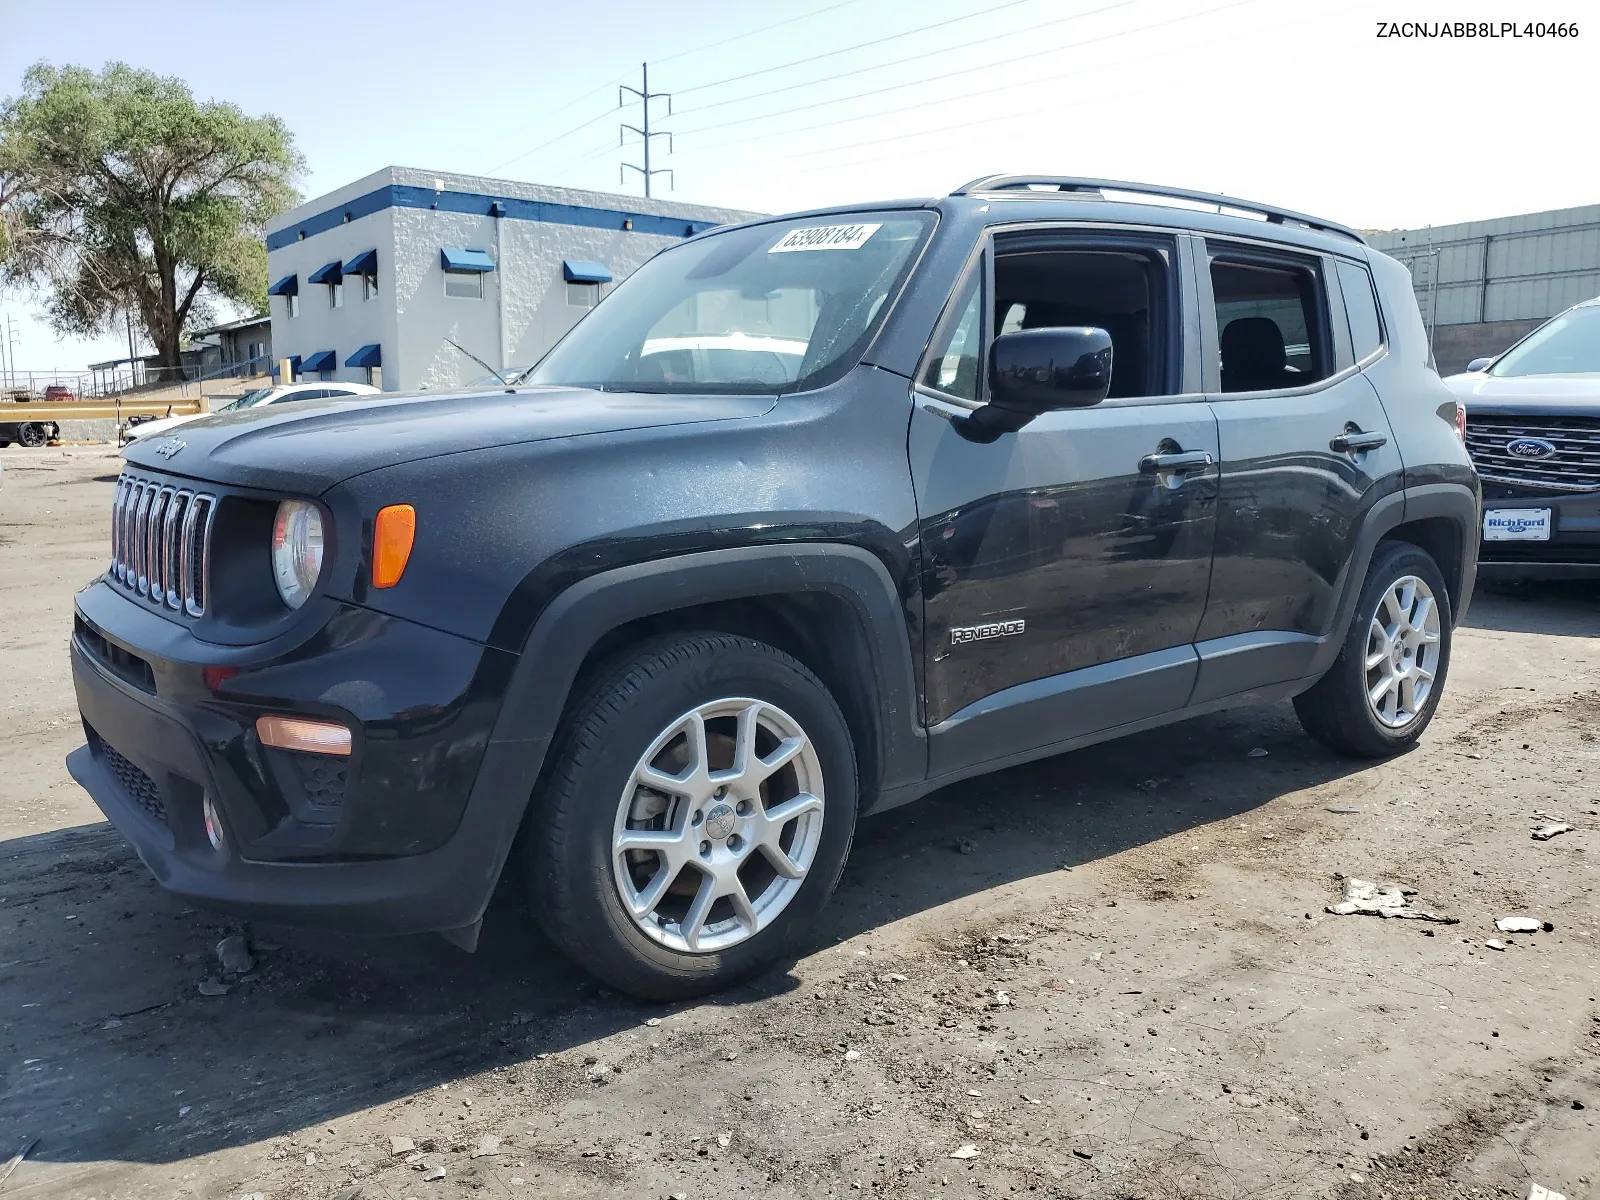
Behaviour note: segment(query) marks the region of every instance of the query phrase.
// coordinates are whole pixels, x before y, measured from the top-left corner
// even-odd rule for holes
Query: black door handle
[[[1139,460],[1139,470],[1144,474],[1167,473],[1183,474],[1206,469],[1213,464],[1213,456],[1207,451],[1192,451],[1188,452],[1154,453],[1146,455]]]
[[[1330,442],[1330,450],[1341,453],[1357,453],[1379,448],[1387,444],[1388,436],[1375,432],[1363,432],[1356,430],[1335,436]]]

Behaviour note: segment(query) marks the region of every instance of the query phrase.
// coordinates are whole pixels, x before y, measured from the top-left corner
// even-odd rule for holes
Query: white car
[[[177,415],[130,425],[125,436],[128,441],[166,433],[181,425],[205,416],[291,402],[331,397],[378,394],[381,390],[368,384],[314,381],[254,389],[243,394],[208,414],[193,414]]]

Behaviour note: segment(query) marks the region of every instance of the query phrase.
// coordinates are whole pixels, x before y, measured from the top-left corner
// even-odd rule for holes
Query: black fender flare
[[[870,654],[879,735],[877,779],[862,779],[863,799],[885,790],[923,781],[927,770],[926,738],[922,728],[912,645],[903,603],[887,568],[877,556],[862,547],[840,543],[803,543],[725,548],[646,561],[599,572],[569,586],[549,602],[526,637],[491,736],[491,757],[516,760],[515,778],[504,783],[530,797],[573,686],[587,656],[606,634],[629,622],[707,603],[809,592],[825,592],[847,601],[859,619]],[[514,757],[494,752],[515,750]]]
[[[1470,602],[1476,575],[1479,537],[1480,497],[1474,489],[1462,483],[1432,483],[1407,487],[1380,498],[1364,516],[1346,572],[1333,625],[1321,641],[1312,661],[1312,677],[1319,677],[1329,669],[1342,647],[1370,566],[1379,544],[1398,527],[1419,520],[1442,518],[1452,522],[1460,539],[1460,562],[1438,564],[1456,601],[1452,606],[1452,626],[1459,625]]]

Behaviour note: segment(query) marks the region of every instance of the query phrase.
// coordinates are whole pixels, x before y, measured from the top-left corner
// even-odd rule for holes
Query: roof
[[[265,241],[270,252],[393,207],[531,220],[681,237],[720,225],[741,222],[762,214],[748,211],[479,176],[391,166],[303,204],[267,222]]]
[[[219,324],[193,331],[193,336],[198,337],[247,329],[255,327],[270,327],[271,321],[271,314],[262,314]]]

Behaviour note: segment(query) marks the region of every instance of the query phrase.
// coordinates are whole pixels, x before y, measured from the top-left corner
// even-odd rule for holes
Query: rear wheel
[[[1446,678],[1451,644],[1451,603],[1437,564],[1427,552],[1408,543],[1383,543],[1373,561],[1340,655],[1322,679],[1294,701],[1301,724],[1311,736],[1343,754],[1381,758],[1407,748],[1420,737],[1436,710]]]
[[[645,998],[674,998],[710,991],[754,974],[797,946],[835,887],[852,839],[857,800],[856,760],[848,729],[828,690],[798,661],[767,644],[710,632],[642,645],[601,674],[578,701],[558,738],[556,767],[530,812],[525,840],[535,912],[552,939],[587,970],[623,991]]]

